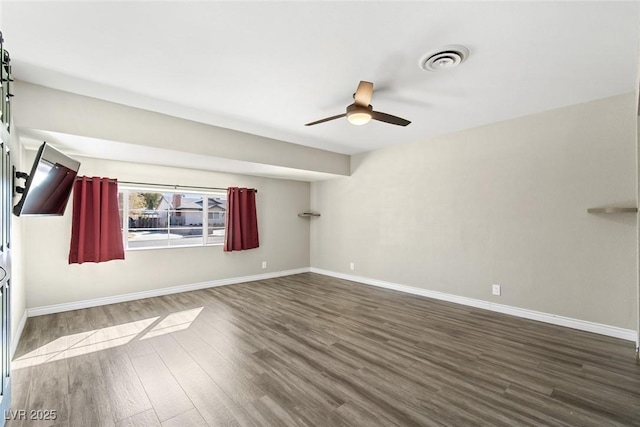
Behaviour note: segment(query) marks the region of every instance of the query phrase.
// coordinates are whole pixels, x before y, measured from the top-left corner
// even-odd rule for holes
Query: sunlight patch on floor
[[[150,338],[161,335],[186,329],[190,326],[203,309],[203,307],[173,313],[167,316],[159,322],[148,332],[140,338],[141,340]]]
[[[60,337],[12,361],[12,369],[20,369],[100,351],[124,345],[136,339],[146,339],[181,330],[187,329],[205,307],[200,307],[172,313],[163,317],[158,316],[145,319],[68,335]]]

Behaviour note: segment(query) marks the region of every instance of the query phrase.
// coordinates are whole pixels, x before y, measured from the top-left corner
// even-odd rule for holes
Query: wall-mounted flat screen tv
[[[69,197],[72,190],[80,163],[44,142],[40,147],[30,173],[27,178],[21,199],[13,211],[16,216],[35,215],[63,215],[68,202]]]

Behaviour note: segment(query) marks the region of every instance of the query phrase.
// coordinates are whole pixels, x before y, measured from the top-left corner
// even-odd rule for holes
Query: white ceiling
[[[631,91],[638,89],[639,3],[585,2],[256,2],[21,2],[3,1],[1,27],[10,50],[15,77],[30,82],[277,139],[348,154],[362,152]],[[375,82],[372,105],[377,110],[407,118],[413,123],[405,128],[375,122],[356,128],[343,119],[310,127],[302,126],[307,122],[343,112],[360,80]],[[469,59],[455,70],[429,74],[418,67],[419,59],[427,52],[449,44],[462,44],[470,50]]]

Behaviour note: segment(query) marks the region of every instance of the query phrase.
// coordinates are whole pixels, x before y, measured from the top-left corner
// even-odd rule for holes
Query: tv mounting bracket
[[[14,166],[14,173],[15,179],[21,179],[26,180],[29,178],[29,174],[20,171],[16,171]],[[25,189],[26,188],[22,187],[15,185],[14,188],[14,194],[17,193],[21,194],[24,193]]]

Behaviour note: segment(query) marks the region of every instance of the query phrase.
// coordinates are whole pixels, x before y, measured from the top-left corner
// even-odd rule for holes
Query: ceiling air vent
[[[464,61],[469,56],[469,50],[463,46],[453,45],[451,46],[447,46],[437,50],[436,52],[431,52],[421,58],[419,65],[423,70],[432,72],[446,70],[454,68]]]

